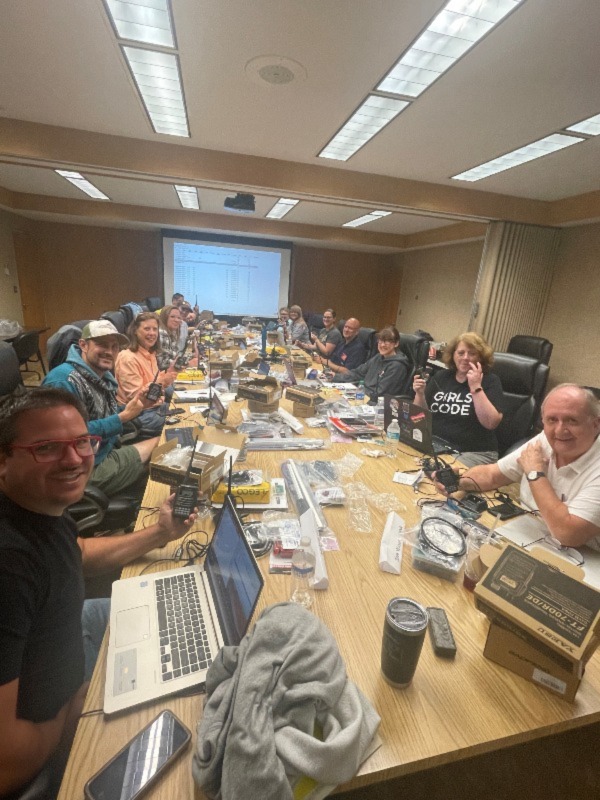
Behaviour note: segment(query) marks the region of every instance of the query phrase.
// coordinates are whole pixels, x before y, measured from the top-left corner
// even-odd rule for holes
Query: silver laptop
[[[109,714],[176,692],[204,684],[208,668],[223,645],[238,645],[246,633],[264,584],[264,580],[245,536],[231,497],[226,496],[203,567],[195,566],[142,575],[113,583],[104,704],[104,713]]]

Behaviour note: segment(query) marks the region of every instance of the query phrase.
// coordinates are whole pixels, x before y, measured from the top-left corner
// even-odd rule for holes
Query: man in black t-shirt
[[[195,516],[182,523],[172,518],[172,497],[161,508],[158,523],[126,536],[79,539],[73,522],[63,513],[68,506],[80,499],[92,469],[99,438],[88,434],[84,409],[76,396],[62,390],[41,388],[0,399],[0,797],[21,789],[52,760],[57,766],[68,750],[85,694],[84,679],[85,658],[82,637],[83,574],[100,574],[114,569],[184,534]],[[52,789],[46,790],[44,797],[52,797]]]

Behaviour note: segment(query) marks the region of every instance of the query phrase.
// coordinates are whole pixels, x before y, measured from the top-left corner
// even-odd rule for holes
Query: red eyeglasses
[[[80,457],[88,457],[97,453],[101,442],[101,436],[87,434],[71,439],[51,440],[28,445],[18,445],[14,444],[10,445],[11,449],[18,449],[27,450],[33,457],[37,463],[45,463],[59,461],[63,458],[67,447],[72,447]]]

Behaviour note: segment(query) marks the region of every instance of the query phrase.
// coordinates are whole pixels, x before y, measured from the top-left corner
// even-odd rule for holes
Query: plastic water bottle
[[[308,608],[313,604],[313,587],[316,559],[308,537],[302,537],[299,545],[294,552],[292,559],[291,573],[292,577],[292,590],[291,601]]]
[[[386,433],[386,456],[395,457],[400,437],[400,427],[397,420],[393,419],[388,426]]]
[[[384,398],[379,396],[377,403],[374,423],[377,427],[383,429],[384,425]]]
[[[355,397],[357,401],[364,401],[365,397],[365,392],[364,381],[360,381],[357,387]]]

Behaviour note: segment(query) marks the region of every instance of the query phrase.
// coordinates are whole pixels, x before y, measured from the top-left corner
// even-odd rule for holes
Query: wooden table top
[[[339,541],[340,550],[324,553],[330,581],[329,590],[315,592],[314,611],[333,632],[350,677],[370,700],[381,717],[381,746],[362,766],[357,776],[338,791],[361,787],[580,726],[600,720],[600,659],[596,654],[589,663],[575,702],[570,704],[484,658],[483,651],[489,621],[474,608],[473,595],[464,589],[461,580],[453,584],[412,568],[410,548],[405,547],[401,576],[382,572],[378,566],[379,547],[386,514],[371,507],[372,532],[360,534],[353,529],[345,507],[325,508],[326,520]],[[170,707],[194,732],[202,711],[203,695],[167,698],[108,719],[101,713],[105,673],[105,649],[102,650],[79,726],[58,800],[82,798],[84,782],[160,711]],[[386,605],[395,596],[408,596],[427,606],[440,606],[446,609],[459,650],[454,661],[435,657],[427,636],[412,685],[405,689],[394,689],[385,682],[380,671],[382,630]],[[400,450],[396,458],[371,458],[361,453],[364,443],[334,444],[327,451],[249,452],[246,466],[258,466],[274,476],[280,476],[280,463],[291,456],[296,460],[337,460],[350,451],[364,461],[352,481],[362,481],[374,494],[393,493],[407,508],[399,512],[409,528],[421,517],[415,501],[424,496],[392,482],[393,473],[399,468],[410,469],[417,465],[414,457]],[[190,766],[193,746],[153,788],[149,796],[156,798],[205,798],[193,783]],[[289,599],[291,576],[268,574],[268,556],[258,560],[267,581],[256,613],[270,604]],[[149,481],[144,506],[155,506],[165,498],[169,488]],[[165,556],[165,550],[155,551],[126,568],[123,576],[137,574],[152,561]],[[228,422],[237,422],[242,404],[231,403]],[[305,428],[305,436],[327,436],[323,430]],[[421,485],[424,492],[433,494],[433,487],[425,480]],[[138,525],[149,523],[147,512],[142,512]],[[174,552],[176,544],[170,544],[167,551]],[[286,400],[281,405],[291,410]]]

